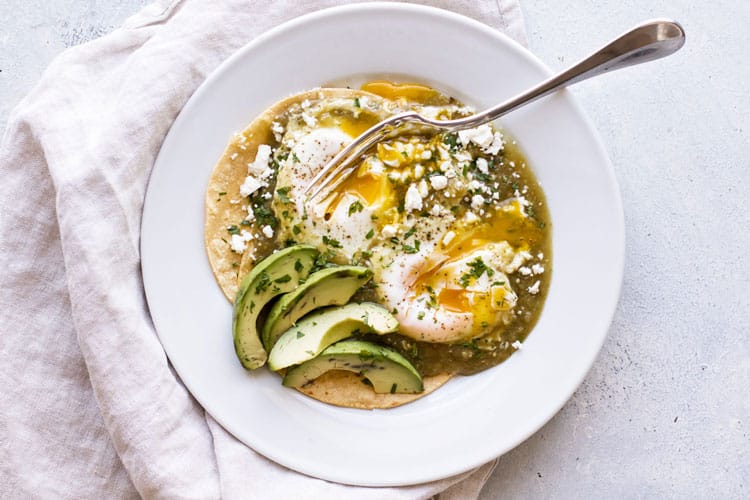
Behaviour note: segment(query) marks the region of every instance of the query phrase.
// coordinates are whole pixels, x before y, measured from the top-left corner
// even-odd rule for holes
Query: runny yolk
[[[395,200],[393,190],[385,175],[383,174],[374,174],[366,170],[364,166],[361,166],[354,175],[347,177],[336,189],[329,199],[327,211],[332,212],[343,199],[346,194],[351,194],[356,196],[367,206],[374,206],[379,205],[378,212],[382,211],[395,205]]]
[[[467,312],[471,310],[471,306],[469,302],[468,297],[465,290],[444,288],[438,293],[437,300],[440,305],[447,310],[455,312]]]
[[[352,138],[356,138],[381,120],[374,114],[366,111],[361,111],[357,116],[347,113],[338,114],[334,115],[326,113],[320,117],[320,125],[323,127],[337,127]]]
[[[411,83],[402,83],[402,84],[379,80],[366,83],[362,85],[361,90],[372,93],[391,100],[397,100],[400,98],[404,98],[410,101],[417,102],[421,104],[433,104],[436,100],[440,100],[442,96],[438,91],[430,87],[423,85]]]

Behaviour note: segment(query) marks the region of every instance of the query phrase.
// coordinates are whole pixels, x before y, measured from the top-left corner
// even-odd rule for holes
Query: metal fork
[[[679,22],[657,19],[644,22],[622,35],[582,61],[542,82],[528,90],[502,103],[481,112],[464,118],[440,121],[427,118],[413,111],[395,115],[384,120],[368,129],[342,150],[320,170],[307,187],[305,191],[309,200],[324,192],[329,193],[354,171],[355,162],[372,147],[381,141],[398,136],[406,124],[413,123],[443,131],[453,132],[476,127],[494,120],[518,108],[567,86],[607,72],[665,57],[679,50],[685,43],[685,33]]]

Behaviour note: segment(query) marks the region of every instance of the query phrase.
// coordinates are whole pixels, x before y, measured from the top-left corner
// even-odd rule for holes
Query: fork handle
[[[627,32],[593,54],[564,71],[553,76],[527,91],[491,108],[477,114],[442,124],[456,130],[474,127],[491,121],[518,108],[567,86],[607,72],[665,57],[679,50],[685,43],[685,33],[679,22],[657,19],[644,22]]]

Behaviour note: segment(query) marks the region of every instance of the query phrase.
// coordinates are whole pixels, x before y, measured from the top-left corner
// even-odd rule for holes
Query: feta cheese
[[[471,200],[471,204],[472,208],[477,209],[481,207],[485,202],[485,198],[481,195],[478,194],[473,196]]]
[[[511,344],[514,349],[519,350],[522,348],[522,344],[520,341],[516,340]]]
[[[430,212],[433,216],[437,216],[441,215],[442,211],[441,206],[437,204],[436,204],[434,205],[433,205]]]
[[[246,249],[247,246],[246,243],[241,236],[237,234],[233,234],[231,237],[230,244],[231,250],[236,253],[242,254]]]
[[[490,125],[486,124],[475,128],[464,130],[458,132],[458,138],[462,145],[467,146],[472,142],[482,148],[482,149],[490,147],[493,143],[493,131]]]
[[[448,178],[443,175],[436,175],[429,178],[432,188],[436,190],[441,190],[446,188],[448,184]]]
[[[237,158],[238,154],[237,152],[234,152],[230,157],[231,160],[235,160]]]
[[[422,198],[426,198],[429,194],[429,189],[427,183],[423,178],[419,183],[418,185],[418,189],[419,193]]]
[[[244,181],[240,188],[240,194],[245,197],[249,196],[259,189],[264,185],[263,183],[253,176],[247,176]]]
[[[253,240],[253,235],[246,230],[242,230],[240,234],[232,234],[230,241],[230,247],[233,252],[241,254],[246,250],[247,246],[247,242]]]
[[[262,228],[262,232],[267,238],[271,238],[274,236],[274,232],[273,227],[272,229],[270,225],[264,225]]]
[[[487,147],[483,147],[483,151],[488,154],[495,155],[504,148],[504,141],[503,136],[499,132],[495,132],[493,136],[492,142]]]
[[[518,269],[518,271],[519,273],[524,276],[528,276],[532,274],[532,270],[529,267],[523,266]]]
[[[382,228],[382,234],[384,238],[390,238],[395,237],[398,231],[398,227],[394,224],[388,224]],[[420,197],[420,201],[421,203],[421,199]]]
[[[368,161],[369,171],[374,174],[380,174],[384,172],[384,166],[383,162],[378,159],[372,156]]]
[[[312,116],[307,113],[302,113],[301,116],[306,125],[311,128],[316,126],[317,122],[316,118]]]
[[[482,158],[478,158],[476,161],[476,165],[478,170],[484,174],[488,174],[489,170],[489,168],[488,170],[489,165],[486,159]]]
[[[420,179],[424,174],[424,168],[421,164],[417,164],[414,168],[414,172],[415,178]]]
[[[255,159],[252,163],[248,163],[248,174],[254,175],[258,177],[262,176],[269,167],[269,162],[272,152],[270,145],[261,144],[258,148]]]
[[[471,211],[467,211],[465,215],[464,216],[464,221],[469,224],[470,224],[479,220],[479,217]]]
[[[529,287],[528,288],[528,292],[533,295],[537,294],[539,292],[540,286],[540,282],[538,279],[534,284]]]
[[[422,202],[422,196],[421,196],[418,188],[412,183],[406,192],[404,208],[408,212],[421,210],[423,205]]]
[[[451,241],[455,238],[456,234],[453,230],[449,231],[443,236],[442,240],[442,244],[445,246],[449,245]]]
[[[532,265],[531,270],[532,270],[534,274],[543,274],[545,270],[544,266],[541,265],[537,263],[536,263]]]
[[[432,152],[429,150],[424,150],[421,155],[421,159],[426,160],[430,160],[432,157]]]

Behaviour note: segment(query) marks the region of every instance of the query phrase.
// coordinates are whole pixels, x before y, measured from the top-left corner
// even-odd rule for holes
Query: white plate
[[[266,33],[229,58],[193,95],[171,128],[154,167],[144,207],[141,248],[144,283],[153,320],[170,361],[192,394],[219,423],[253,449],[287,467],[327,480],[360,485],[400,485],[424,482],[460,473],[507,452],[535,432],[557,412],[582,381],[603,343],[619,295],[624,259],[624,231],[620,197],[610,162],[593,128],[568,93],[563,92],[520,110],[502,121],[505,128],[519,140],[546,192],[553,223],[554,272],[545,311],[521,350],[503,364],[472,377],[457,377],[435,393],[403,407],[381,411],[346,410],[314,401],[281,386],[279,377],[264,369],[251,373],[242,369],[234,354],[230,330],[230,306],[215,284],[203,247],[204,192],[209,174],[230,137],[271,104],[288,95],[333,81],[360,80],[362,75],[400,75],[431,84],[479,108],[499,102],[547,76],[550,71],[526,50],[486,25],[446,11],[405,4],[361,4],[327,10],[296,19]]]

